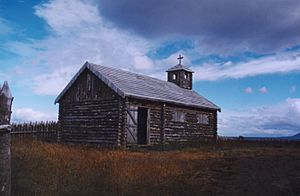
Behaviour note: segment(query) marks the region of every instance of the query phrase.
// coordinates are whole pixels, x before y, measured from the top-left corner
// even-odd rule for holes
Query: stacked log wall
[[[149,137],[150,144],[156,144],[178,142],[182,142],[197,141],[209,139],[216,139],[217,133],[217,111],[198,108],[185,107],[181,107],[177,105],[142,100],[136,99],[129,99],[129,104],[133,106],[149,108],[150,120],[150,130]],[[173,115],[175,111],[182,111],[185,115],[185,122],[175,122],[173,119]],[[197,115],[202,114],[207,115],[209,120],[207,124],[202,124],[198,122]]]
[[[193,109],[185,107],[180,107],[172,105],[167,105],[165,109],[164,139],[166,143],[171,142],[179,142],[196,141],[208,139],[216,139],[217,133],[217,118],[216,120],[217,115],[217,111],[213,110],[201,109]],[[173,116],[175,111],[179,111],[185,113],[185,118],[184,122],[174,121]],[[208,116],[208,124],[203,124],[198,122],[197,116],[201,114]]]
[[[90,71],[86,69],[79,77],[59,102],[59,121],[61,129],[59,136],[59,140],[63,142],[70,142],[93,143],[111,145],[116,146],[121,144],[121,123],[119,119],[122,118],[122,100],[116,93],[100,80]]]
[[[162,104],[157,102],[146,101],[142,100],[134,99],[129,99],[128,103],[126,104],[128,105],[147,108],[149,109],[149,114],[148,119],[150,116],[149,123],[150,123],[149,128],[149,134],[148,132],[149,137],[148,140],[150,144],[157,144],[161,143],[161,135],[162,131],[161,122],[161,118]]]

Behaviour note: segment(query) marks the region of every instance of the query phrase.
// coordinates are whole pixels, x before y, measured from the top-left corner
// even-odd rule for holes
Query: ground
[[[30,139],[18,139],[14,138],[12,142],[12,195],[300,195],[300,143],[268,142],[226,141],[214,143],[207,142],[190,145],[174,145],[149,149],[132,149],[126,150],[114,149],[104,149],[87,146],[71,145],[42,142]]]

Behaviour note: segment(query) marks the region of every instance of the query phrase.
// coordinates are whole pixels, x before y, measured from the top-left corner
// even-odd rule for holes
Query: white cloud
[[[12,119],[14,122],[18,122],[43,121],[53,121],[57,120],[57,114],[53,114],[41,112],[42,111],[37,111],[31,108],[19,108],[13,111],[13,115]]]
[[[35,14],[40,17],[47,21],[48,25],[57,33],[61,34],[69,31],[73,31],[76,29],[80,29],[86,26],[87,28],[91,25],[101,25],[101,19],[98,13],[97,6],[91,4],[91,2],[86,2],[83,0],[73,0],[75,1],[67,0],[53,0],[49,2],[41,4],[42,5],[35,6]]]
[[[244,92],[247,94],[251,94],[253,91],[251,87],[248,87],[244,89]]]
[[[136,56],[134,59],[134,67],[138,70],[148,70],[153,69],[154,65],[152,61],[146,56]]]
[[[249,109],[237,110],[224,110],[220,113],[219,122],[219,135],[236,136],[242,135],[245,136],[276,136],[293,135],[300,132],[300,98],[293,99],[289,98],[284,102],[277,105],[266,107],[261,107]]]
[[[33,89],[36,94],[43,95],[57,95],[62,91],[66,84],[72,76],[72,71],[65,68],[66,69],[62,68],[57,70],[49,74],[45,73],[46,74],[41,74],[35,77],[34,79],[35,83],[34,84]]]
[[[205,64],[197,66],[193,66],[195,73],[195,80],[206,80],[211,81],[225,79],[230,78],[237,79],[252,76],[260,75],[264,74],[287,73],[294,71],[300,71],[300,51],[297,52],[287,52],[267,57],[263,57],[259,59],[251,60],[247,62],[243,62],[235,63],[230,62],[230,67],[227,63],[219,64]]]
[[[154,66],[152,62],[146,55],[150,46],[149,42],[142,38],[129,32],[115,28],[113,25],[103,22],[97,8],[91,1],[79,0],[51,0],[53,1],[36,6],[35,11],[36,15],[44,19],[54,34],[42,40],[33,40],[21,42],[10,42],[6,44],[6,49],[19,55],[23,62],[19,63],[28,67],[31,71],[32,79],[27,81],[27,85],[34,92],[41,95],[57,95],[72,77],[86,61],[126,69],[137,72],[151,70]]]
[[[264,94],[268,92],[268,89],[266,87],[262,87],[258,89],[259,92]]]

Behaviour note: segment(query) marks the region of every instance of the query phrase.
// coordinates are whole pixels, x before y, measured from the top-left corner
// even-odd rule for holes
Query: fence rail
[[[58,137],[59,126],[57,122],[55,121],[45,122],[41,121],[43,122],[38,122],[20,123],[16,123],[12,124],[12,128],[11,133],[12,137],[23,137],[32,136],[41,139],[56,141]]]

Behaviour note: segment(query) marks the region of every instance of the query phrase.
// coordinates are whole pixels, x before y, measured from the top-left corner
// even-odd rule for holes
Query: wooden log
[[[5,129],[0,129],[0,195],[6,196],[10,196],[11,190],[11,161],[10,142],[10,134],[9,130]]]
[[[7,82],[5,81],[3,85],[4,86],[0,85],[0,195],[6,196],[10,196],[11,192],[11,157],[10,146],[11,138],[10,134],[11,128],[10,124],[11,112],[12,105],[13,99]]]

